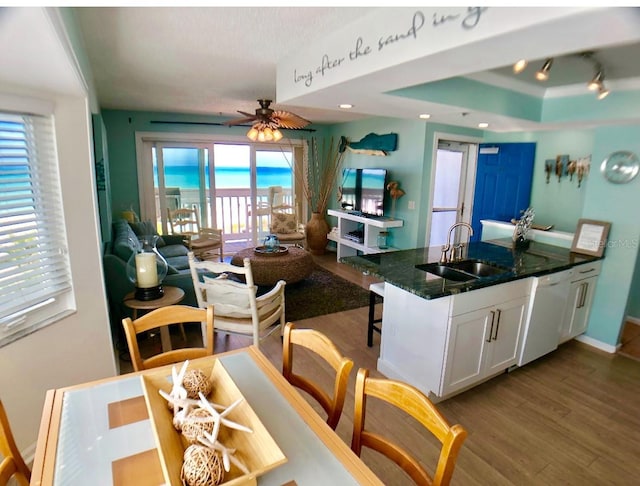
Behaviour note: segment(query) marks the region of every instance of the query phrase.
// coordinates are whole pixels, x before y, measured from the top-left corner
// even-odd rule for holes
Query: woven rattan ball
[[[203,432],[212,433],[214,424],[212,422],[196,422],[190,419],[197,418],[211,417],[210,413],[204,409],[199,408],[189,412],[182,425],[182,433],[189,443],[196,443],[199,437],[203,436]]]
[[[211,392],[212,386],[210,380],[205,373],[198,369],[192,369],[185,373],[183,381],[183,386],[187,392],[189,398],[194,399],[198,399],[198,393],[201,392],[206,397]]]
[[[183,484],[190,486],[211,486],[220,484],[224,477],[224,471],[222,461],[218,453],[204,446],[194,444],[189,446],[185,451],[183,458],[184,460],[181,471],[181,477]]]

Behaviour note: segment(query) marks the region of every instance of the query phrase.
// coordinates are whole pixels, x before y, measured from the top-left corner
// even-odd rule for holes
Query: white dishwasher
[[[533,278],[527,316],[525,323],[524,338],[517,366],[521,366],[546,354],[556,349],[558,345],[563,316],[570,289],[570,280],[574,271],[572,269]]]

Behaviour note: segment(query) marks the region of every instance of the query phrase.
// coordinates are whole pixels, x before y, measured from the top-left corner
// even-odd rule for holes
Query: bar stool
[[[384,298],[384,282],[370,284],[369,289],[370,292],[369,297],[369,309],[368,330],[367,341],[368,347],[372,347],[373,343],[373,332],[375,331],[381,334],[381,327],[374,325],[382,322],[382,318],[374,319],[375,308],[377,296]]]

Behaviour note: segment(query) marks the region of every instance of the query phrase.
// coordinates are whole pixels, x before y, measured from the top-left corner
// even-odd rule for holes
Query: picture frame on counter
[[[572,252],[599,257],[603,255],[611,225],[609,222],[587,219],[579,219],[574,236],[571,248]]]

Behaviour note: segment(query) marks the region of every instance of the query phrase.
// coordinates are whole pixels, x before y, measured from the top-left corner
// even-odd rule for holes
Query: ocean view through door
[[[258,245],[269,231],[270,212],[273,201],[269,201],[269,195],[277,191],[280,204],[287,201],[293,205],[292,187],[291,150],[276,145],[232,143],[219,143],[157,142],[151,146],[151,156],[153,167],[153,183],[155,198],[155,212],[158,228],[164,234],[168,234],[167,211],[179,208],[192,208],[197,210],[203,227],[219,228],[223,230],[225,245],[229,250]]]

